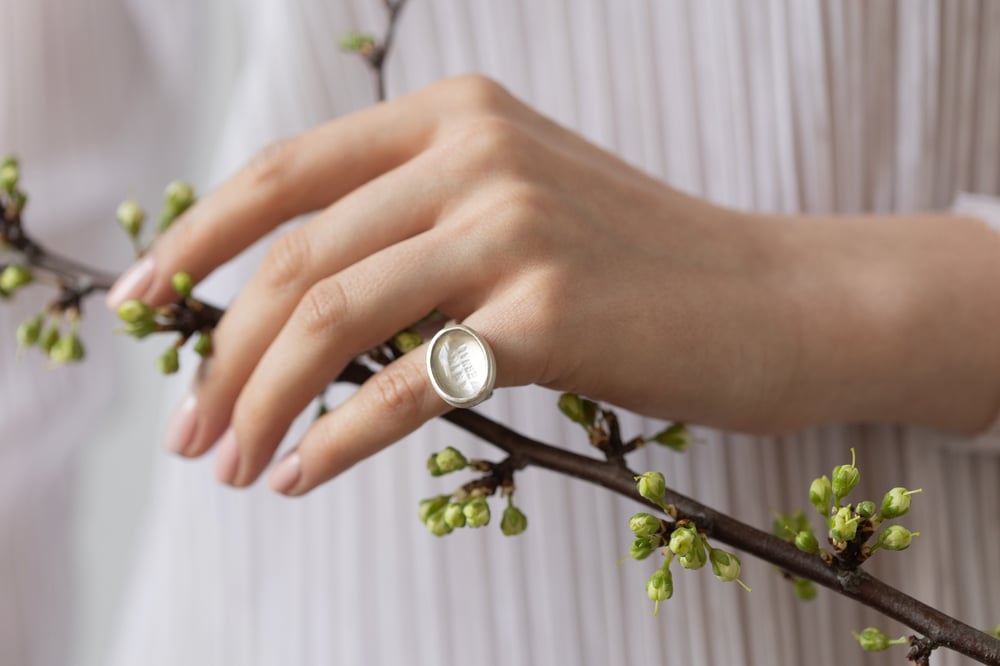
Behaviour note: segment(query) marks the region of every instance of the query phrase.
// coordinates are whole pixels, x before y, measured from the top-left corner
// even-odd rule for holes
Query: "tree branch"
[[[924,635],[922,651],[928,652],[935,647],[947,647],[985,664],[1000,665],[1000,641],[890,586],[859,569],[841,570],[824,562],[820,556],[803,552],[790,543],[719,512],[668,488],[664,502],[677,508],[678,517],[691,520],[714,539],[771,563],[797,576],[808,579],[866,605]],[[639,495],[632,471],[613,462],[587,457],[534,440],[471,410],[452,410],[442,418],[507,452],[518,469],[533,465],[596,484],[655,509],[660,508]],[[351,363],[338,379],[359,385],[374,373],[360,364]]]
[[[665,503],[677,509],[674,518],[690,520],[715,540],[776,565],[785,572],[812,581],[866,605],[924,635],[911,638],[911,658],[926,664],[933,649],[944,646],[985,664],[1000,665],[1000,641],[925,604],[869,575],[859,568],[803,552],[794,545],[712,509],[668,488],[665,494]],[[441,417],[506,452],[509,456],[493,468],[489,483],[500,483],[525,467],[536,466],[593,483],[655,509],[661,509],[638,494],[633,471],[627,467],[624,456],[639,446],[642,440],[622,443],[616,422],[612,421],[612,441],[605,449],[607,460],[591,458],[534,440],[471,410],[454,410]],[[49,252],[26,235],[18,215],[0,215],[0,238],[22,255],[27,264],[57,277],[65,296],[78,302],[95,292],[110,290],[114,276]],[[390,20],[382,43],[363,55],[373,72],[379,101],[386,98],[384,67],[391,48],[399,16],[407,0],[385,0]],[[225,311],[193,299],[183,299],[169,307],[178,325],[196,331],[215,327]],[[372,371],[357,362],[350,363],[336,380],[360,385],[373,375]],[[9,202],[0,201],[1,211]]]

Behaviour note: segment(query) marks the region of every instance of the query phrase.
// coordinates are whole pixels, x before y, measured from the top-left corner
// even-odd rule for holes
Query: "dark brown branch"
[[[365,59],[372,71],[375,83],[377,101],[384,101],[387,97],[387,93],[385,77],[385,66],[393,45],[400,15],[408,0],[384,0],[388,16],[386,32],[381,42],[374,47],[365,55]]]
[[[800,551],[794,545],[712,509],[667,488],[664,501],[676,509],[677,518],[693,520],[701,530],[714,539],[776,565],[786,574],[811,580],[870,607],[924,635],[911,638],[910,659],[926,664],[933,649],[944,646],[985,664],[1000,666],[1000,641],[885,584],[864,571]],[[659,508],[639,496],[632,471],[627,467],[623,456],[645,443],[641,438],[623,444],[615,422],[611,422],[614,441],[606,461],[584,456],[528,438],[471,410],[454,410],[441,417],[505,451],[509,456],[493,468],[493,474],[479,482],[500,484],[509,481],[515,471],[533,465],[599,485],[655,509]],[[31,266],[47,271],[59,279],[67,295],[79,301],[95,292],[109,290],[115,277],[50,253],[25,235],[19,219],[0,218],[0,238],[12,245]],[[399,17],[407,0],[384,0],[390,17],[384,40],[364,57],[374,74],[379,101],[386,99],[384,66],[391,49]],[[174,329],[193,332],[214,328],[225,311],[189,298],[169,307],[176,324]],[[357,362],[349,364],[337,380],[361,384],[373,374]]]
[[[821,557],[801,551],[792,544],[716,511],[668,488],[664,502],[677,508],[678,517],[694,521],[699,528],[718,541],[767,561],[794,575],[811,580],[868,606],[922,634],[926,645],[949,648],[985,664],[1000,665],[1000,641],[892,587],[861,570],[841,570],[824,562]],[[575,477],[601,486],[653,508],[659,508],[638,495],[632,471],[614,462],[587,457],[528,438],[471,410],[454,410],[441,417],[507,452],[517,469],[532,465]],[[353,362],[340,376],[339,380],[359,384],[372,375],[371,370]]]

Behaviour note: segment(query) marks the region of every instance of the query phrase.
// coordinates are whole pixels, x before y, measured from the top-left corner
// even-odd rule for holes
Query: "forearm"
[[[853,420],[862,421],[896,421],[967,433],[981,431],[995,418],[1000,407],[1000,236],[977,219],[947,214],[764,218],[775,225],[774,235],[795,266],[789,286],[799,316],[800,354],[789,400],[807,421]]]

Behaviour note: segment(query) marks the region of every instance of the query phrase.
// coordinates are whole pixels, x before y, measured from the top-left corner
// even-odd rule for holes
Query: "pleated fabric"
[[[770,565],[743,558],[750,595],[703,572],[676,572],[674,596],[655,619],[643,588],[655,564],[619,561],[629,546],[628,517],[637,507],[593,486],[532,469],[518,477],[518,500],[532,523],[524,536],[505,539],[495,527],[434,539],[415,518],[417,500],[451,488],[452,480],[427,478],[423,465],[428,452],[452,444],[473,455],[497,458],[497,452],[443,423],[433,423],[302,500],[286,500],[259,486],[240,493],[214,484],[210,460],[190,463],[163,457],[153,477],[151,504],[109,664],[247,666],[345,664],[724,664],[731,665],[899,663],[899,654],[862,656],[850,633],[873,623],[896,635],[903,629],[830,593],[801,605]],[[843,212],[945,209],[960,191],[1000,195],[1000,42],[1000,3],[977,0],[856,1],[852,0],[410,0],[387,73],[392,96],[462,72],[483,71],[543,112],[675,187],[732,207],[774,211]],[[371,103],[372,83],[358,58],[338,51],[337,37],[348,30],[380,32],[385,20],[380,0],[254,0],[159,4],[135,1],[86,13],[81,3],[30,3],[68,34],[83,35],[149,75],[137,81],[90,56],[63,70],[104,82],[103,101],[89,101],[92,87],[67,96],[65,116],[37,116],[5,101],[3,127],[12,133],[45,118],[50,126],[102,117],[141,87],[153,89],[147,122],[170,128],[170,118],[198,116],[200,130],[168,136],[172,146],[198,159],[187,166],[209,185],[222,181],[264,144]],[[1000,458],[990,444],[889,425],[842,425],[770,439],[698,429],[704,444],[681,456],[658,450],[637,453],[634,467],[661,469],[671,485],[751,524],[769,526],[775,509],[806,508],[808,482],[858,451],[863,496],[877,499],[891,486],[924,487],[905,523],[924,534],[908,552],[874,557],[868,568],[921,599],[984,629],[1000,622],[1000,583],[993,571],[1000,543]],[[168,148],[165,134],[111,151],[119,132],[108,128],[50,138],[51,159],[76,177],[100,155],[101,184],[150,177],[135,160]],[[481,411],[535,437],[586,453],[588,445],[556,412],[554,393],[532,388],[500,391]],[[56,396],[37,374],[5,367],[4,448],[44,419],[44,414],[6,409],[21,387]],[[45,49],[35,52],[0,41],[4,58],[17,58],[25,90],[37,85],[54,53],[67,60],[81,48],[47,36]],[[240,288],[263,254],[260,246],[212,278],[207,292],[224,303]],[[21,528],[9,572],[42,574]],[[57,536],[66,519],[39,512],[31,521]],[[625,433],[652,432],[660,424],[625,414]],[[7,0],[16,19],[31,27],[29,4]],[[59,198],[68,205],[89,198],[98,184]],[[121,14],[131,41],[111,40]],[[964,661],[942,652],[934,663],[953,665]],[[72,21],[59,15],[67,5],[82,12]],[[47,602],[22,591],[22,604]],[[53,449],[68,448],[53,429]],[[27,29],[14,38],[32,43]]]
[[[49,246],[101,267],[128,265],[129,248],[123,237],[115,236],[114,206],[130,192],[154,202],[166,178],[182,169],[177,156],[188,153],[180,141],[188,115],[177,113],[189,90],[192,12],[180,5],[157,17],[147,9],[138,14],[130,3],[108,0],[41,2],[0,0],[0,154],[18,153],[22,160],[22,182],[30,196],[25,218],[28,230]],[[98,419],[106,418],[115,382],[110,360],[112,318],[100,306],[88,309],[81,333],[87,348],[88,366],[49,371],[38,353],[18,354],[14,332],[18,322],[34,315],[56,295],[51,288],[30,286],[14,300],[0,302],[0,663],[4,666],[64,666],[75,662],[71,650],[74,599],[73,524],[74,474],[80,452]],[[0,251],[0,264],[9,259]]]

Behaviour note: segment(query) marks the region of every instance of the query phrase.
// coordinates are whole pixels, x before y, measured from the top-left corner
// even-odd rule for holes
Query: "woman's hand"
[[[536,384],[581,393],[646,414],[748,431],[775,430],[844,415],[846,402],[828,388],[838,377],[810,347],[811,339],[855,342],[845,330],[868,312],[845,305],[834,333],[813,335],[815,293],[845,302],[848,287],[814,275],[803,259],[803,224],[725,211],[672,190],[532,111],[489,80],[474,76],[454,79],[337,120],[270,148],[190,212],[123,278],[108,299],[112,306],[134,296],[159,304],[172,298],[170,275],[183,269],[199,280],[281,223],[317,209],[320,213],[280,238],[215,331],[215,355],[169,429],[167,447],[185,456],[201,456],[219,439],[217,474],[221,481],[243,487],[261,475],[293,420],[350,360],[436,309],[482,333],[496,352],[498,387]],[[290,496],[304,493],[448,410],[429,384],[423,346],[384,368],[343,404],[313,424],[297,449],[271,472],[271,487]]]

